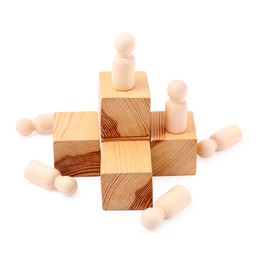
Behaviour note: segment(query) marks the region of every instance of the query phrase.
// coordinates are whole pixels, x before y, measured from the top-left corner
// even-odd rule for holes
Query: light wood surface
[[[101,141],[104,142],[112,142],[127,141],[150,141],[150,136],[145,136],[147,137],[129,137],[113,138],[102,138],[101,136]]]
[[[167,132],[164,127],[164,112],[151,112],[151,153],[152,159],[153,175],[158,176],[185,175],[192,175],[196,174],[197,142],[196,132],[194,120],[192,112],[188,112],[187,117],[187,128],[185,132],[180,134],[172,134]]]
[[[147,78],[145,72],[135,72],[135,83],[134,88],[128,91],[120,91],[116,90],[111,87],[111,72],[100,72],[100,112],[101,134],[102,138],[141,137],[149,137],[150,129],[150,93]]]
[[[101,144],[101,150],[102,154],[101,159],[101,179],[102,199],[103,209],[118,210],[131,210],[144,209],[152,206],[152,172],[150,146],[149,141],[125,141],[121,142],[105,142]]]
[[[82,176],[95,176],[100,175],[100,142],[98,124],[98,116],[97,112],[62,112],[54,114],[54,155],[55,167],[60,171],[62,175],[75,176],[77,177]]]

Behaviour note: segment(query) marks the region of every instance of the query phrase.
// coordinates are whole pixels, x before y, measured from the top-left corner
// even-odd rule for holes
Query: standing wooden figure
[[[187,86],[183,81],[177,80],[173,80],[168,86],[168,94],[170,98],[166,103],[165,110],[165,130],[170,133],[177,134],[185,132],[187,127],[187,104],[185,100],[184,100],[187,94]]]
[[[112,71],[112,76],[111,83],[112,87],[116,89],[116,90],[125,91],[132,89],[134,87],[135,79],[135,58],[133,54],[132,56],[132,52],[135,46],[135,41],[134,37],[130,34],[125,32],[126,33],[123,33],[119,34],[115,41],[115,47],[118,53],[114,56],[113,60]]]

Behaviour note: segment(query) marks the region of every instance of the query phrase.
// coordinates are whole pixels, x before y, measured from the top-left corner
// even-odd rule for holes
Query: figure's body
[[[112,72],[112,76],[111,83],[112,87],[118,90],[125,91],[132,89],[134,87],[135,79],[135,58],[133,54],[132,56],[132,52],[135,46],[135,40],[133,36],[131,34],[127,33],[122,33],[116,38],[115,43],[115,47],[117,51],[117,54],[115,55],[113,59]]]
[[[186,131],[187,125],[187,104],[185,100],[184,99],[187,93],[187,87],[185,83],[179,80],[171,81],[168,87],[168,92],[170,99],[166,102],[165,111],[165,130],[170,133],[177,134],[181,133]]]

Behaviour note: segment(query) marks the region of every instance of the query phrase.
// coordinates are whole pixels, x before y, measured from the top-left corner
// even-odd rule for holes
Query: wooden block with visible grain
[[[164,127],[164,112],[151,112],[151,141],[150,139],[152,161],[153,175],[156,176],[188,175],[196,175],[197,145],[197,141],[195,125],[192,111],[187,113],[187,128],[185,132],[180,134],[172,134],[166,131]]]
[[[102,139],[109,138],[147,137],[150,137],[150,92],[146,74],[145,72],[135,72],[135,83],[133,89],[126,91],[118,91],[111,86],[111,72],[100,72],[99,78],[100,94],[100,113],[101,135]]]
[[[148,136],[146,137],[128,137],[112,138],[101,138],[101,141],[104,142],[111,142],[126,141],[149,141],[150,139],[150,137]]]
[[[152,206],[152,172],[150,146],[149,141],[122,141],[120,142],[105,142],[101,144],[101,179],[102,201],[103,209],[110,210],[138,210],[145,209]]]
[[[84,176],[96,176],[100,175],[100,141],[98,125],[98,112],[61,112],[54,114],[53,136],[54,158],[54,162],[55,168],[59,170],[62,175],[77,177]]]

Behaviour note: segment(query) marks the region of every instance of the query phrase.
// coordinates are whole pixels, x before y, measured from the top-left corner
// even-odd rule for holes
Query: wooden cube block
[[[192,112],[188,112],[188,117],[187,128],[186,132],[179,134],[172,134],[167,132],[164,128],[164,112],[152,112],[151,115],[151,141],[150,139],[152,161],[153,175],[156,176],[186,175],[196,175],[197,144],[196,131]]]
[[[98,124],[98,112],[61,112],[54,114],[54,124],[53,128],[54,140],[54,166],[60,171],[62,175],[77,177],[82,176],[95,176],[100,175],[100,142]]]
[[[101,178],[102,200],[103,209],[116,210],[138,210],[145,209],[152,206],[152,172],[150,148],[149,141],[122,141],[120,142],[105,142],[101,144]]]
[[[101,131],[102,141],[106,138],[142,137],[150,137],[150,93],[147,78],[145,72],[136,72],[135,77],[135,83],[134,88],[128,91],[119,91],[114,89],[111,85],[111,72],[100,72],[99,78],[100,82],[100,111]]]

